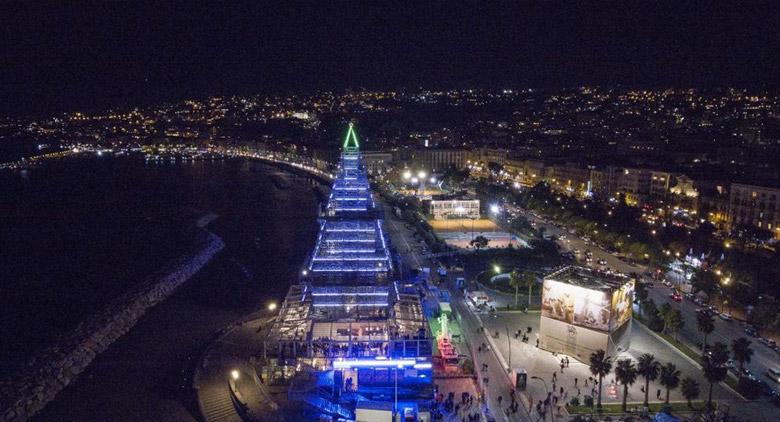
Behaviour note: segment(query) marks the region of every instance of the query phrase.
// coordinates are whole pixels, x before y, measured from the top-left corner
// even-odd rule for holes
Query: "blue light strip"
[[[385,302],[378,302],[376,303],[314,303],[313,306],[316,307],[387,307],[389,303]]]

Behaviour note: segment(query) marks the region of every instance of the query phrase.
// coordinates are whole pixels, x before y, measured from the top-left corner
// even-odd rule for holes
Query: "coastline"
[[[188,252],[173,260],[132,289],[110,303],[101,311],[90,316],[60,341],[36,354],[26,367],[0,384],[0,421],[24,421],[36,414],[62,390],[77,379],[79,374],[83,372],[97,356],[130,330],[150,309],[170,296],[181,285],[191,278],[226,246],[220,237],[206,230],[202,230],[196,243]]]

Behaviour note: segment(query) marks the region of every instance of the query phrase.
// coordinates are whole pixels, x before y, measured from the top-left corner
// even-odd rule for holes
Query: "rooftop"
[[[609,291],[617,289],[630,280],[627,276],[611,273],[607,273],[580,266],[567,266],[544,277],[545,280],[552,280],[592,290]]]

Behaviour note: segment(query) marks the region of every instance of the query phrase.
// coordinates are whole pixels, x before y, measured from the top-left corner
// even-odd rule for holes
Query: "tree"
[[[706,378],[710,385],[708,395],[708,406],[712,407],[712,392],[714,384],[723,381],[726,377],[727,373],[727,369],[725,365],[729,356],[727,347],[723,343],[717,342],[711,348],[708,352],[704,353],[702,360],[702,366],[705,378]]]
[[[692,276],[691,282],[694,290],[697,291],[701,291],[707,294],[708,297],[711,297],[713,293],[717,291],[719,283],[717,279],[713,273],[709,271],[701,270],[697,270]]]
[[[653,354],[645,353],[638,358],[638,363],[637,368],[638,372],[645,380],[645,391],[644,406],[648,407],[649,403],[648,399],[649,395],[649,385],[650,381],[653,381],[658,378],[660,370],[660,363],[655,358]]]
[[[660,368],[660,373],[659,380],[660,384],[666,388],[666,396],[665,403],[669,403],[670,390],[677,388],[680,382],[680,372],[673,363],[668,363]]]
[[[681,312],[678,308],[666,314],[665,325],[669,332],[673,333],[675,341],[677,340],[677,334],[684,325],[684,320]]]
[[[643,303],[647,300],[649,292],[648,293],[647,284],[641,281],[637,280],[635,283],[635,294],[634,292],[635,297],[639,302]]]
[[[519,270],[515,267],[510,274],[509,279],[509,285],[515,289],[515,307],[519,306],[518,305],[518,290],[522,283],[522,276]],[[530,303],[530,294],[529,296],[529,305]]]
[[[702,312],[697,313],[697,324],[699,332],[703,333],[703,337],[702,348],[703,351],[707,349],[707,339],[708,335],[714,331],[714,320],[708,313]]]
[[[700,392],[700,388],[698,383],[693,379],[689,377],[685,377],[681,382],[680,386],[681,390],[683,396],[687,401],[689,408],[692,407],[691,401],[699,397]]]
[[[531,303],[531,299],[533,287],[537,282],[537,277],[533,272],[529,271],[524,271],[522,274],[521,284],[528,287],[528,306],[530,307]]]
[[[600,411],[602,407],[602,383],[603,377],[609,374],[612,369],[612,364],[610,359],[604,350],[598,350],[590,355],[590,363],[589,368],[592,374],[598,378],[598,394],[597,407]]]
[[[661,306],[658,310],[658,315],[661,319],[663,322],[663,327],[662,331],[666,332],[667,326],[668,316],[673,310],[672,306],[667,302],[662,305]]]
[[[486,237],[479,235],[470,241],[470,245],[474,247],[478,250],[484,248],[488,246],[489,241]]]
[[[616,362],[616,366],[614,371],[616,380],[623,385],[622,412],[627,412],[627,399],[628,389],[636,380],[638,376],[637,368],[635,367],[634,362],[630,359],[621,359]]]
[[[739,364],[740,373],[742,373],[745,363],[750,363],[754,350],[750,346],[751,342],[744,337],[736,338],[732,343],[732,356],[734,360]]]

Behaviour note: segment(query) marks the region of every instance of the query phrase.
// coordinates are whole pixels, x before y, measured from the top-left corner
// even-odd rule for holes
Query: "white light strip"
[[[389,303],[385,302],[380,302],[378,303],[314,303],[313,306],[316,307],[387,307]]]

